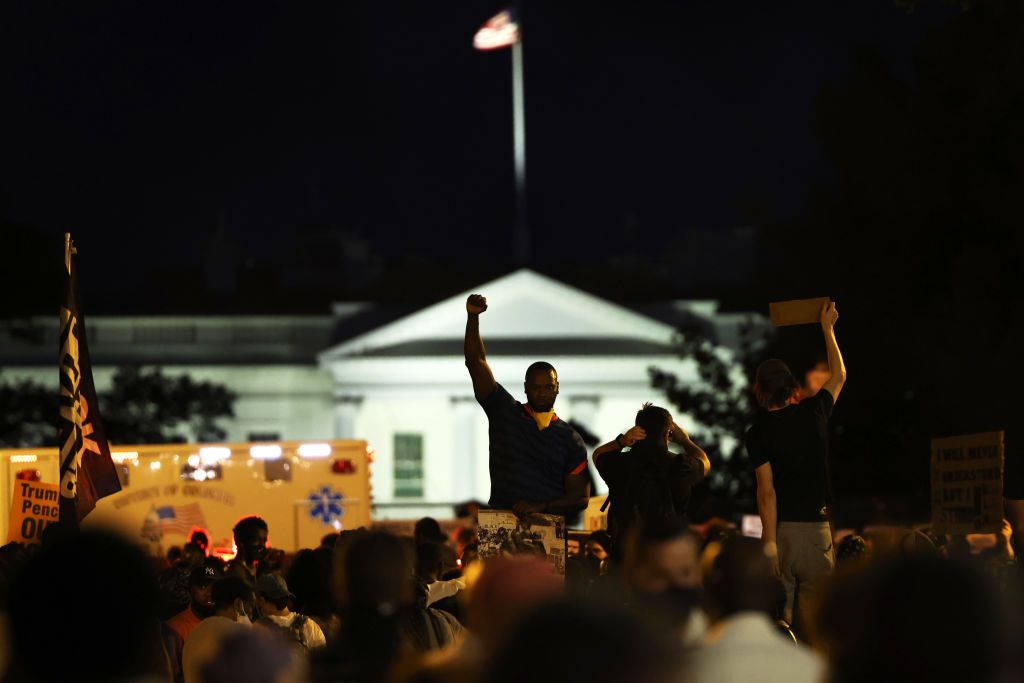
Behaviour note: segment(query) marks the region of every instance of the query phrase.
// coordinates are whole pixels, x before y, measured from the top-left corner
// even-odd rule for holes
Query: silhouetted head
[[[657,630],[650,621],[620,606],[592,600],[560,600],[543,605],[519,623],[490,659],[480,679],[495,683],[530,681],[534,683],[558,682],[575,680],[596,683],[627,681],[642,683],[658,683],[679,680],[679,648],[667,632]],[[590,656],[568,657],[566,652],[588,652]]]
[[[238,521],[233,529],[233,535],[238,555],[242,559],[248,564],[262,559],[266,551],[268,536],[268,526],[265,520],[258,516],[249,516]]]
[[[443,543],[447,540],[437,520],[431,517],[425,517],[418,520],[415,525],[413,534],[416,544],[427,543]]]
[[[252,608],[254,601],[254,592],[251,586],[244,580],[236,576],[226,576],[215,581],[212,587],[212,596],[216,614],[233,620],[240,616],[251,616]]]
[[[667,444],[671,436],[671,428],[673,421],[671,414],[664,408],[645,403],[637,413],[635,421],[635,425],[644,429],[646,434],[645,441],[653,443]]]
[[[189,539],[189,542],[193,543],[200,547],[204,554],[205,555],[208,551],[210,543],[208,534],[203,529],[195,529],[192,533]]]
[[[389,613],[412,602],[410,579],[413,568],[411,559],[399,538],[384,532],[367,532],[354,540],[344,553],[344,569],[345,593],[348,607],[367,608],[382,614]]]
[[[435,543],[419,543],[416,548],[416,554],[415,573],[418,578],[428,583],[434,581],[438,580],[443,571],[444,559],[443,550],[441,546]]]
[[[779,579],[775,577],[771,563],[765,554],[761,540],[740,536],[735,536],[720,543],[713,543],[706,549],[703,561],[703,583],[712,618],[718,620],[746,611],[760,612],[769,616],[774,612],[782,586]]]
[[[781,359],[770,359],[761,363],[757,369],[753,391],[758,404],[766,410],[784,407],[798,390],[799,385],[789,368]]]
[[[10,679],[49,682],[139,680],[156,676],[165,662],[160,639],[157,588],[148,560],[136,547],[113,535],[90,530],[54,538],[42,547],[17,576],[10,598],[8,614],[10,651],[13,656]],[[111,634],[116,634],[117,654],[111,652]],[[58,631],[67,637],[55,639]]]
[[[528,403],[535,412],[547,412],[552,410],[559,391],[558,377],[555,368],[547,362],[539,361],[530,365],[526,372],[524,386]]]
[[[814,620],[819,643],[829,654],[832,681],[838,683],[915,681],[988,683],[1002,678],[1008,631],[1002,599],[987,576],[967,564],[935,556],[893,557],[840,567],[827,584]]]

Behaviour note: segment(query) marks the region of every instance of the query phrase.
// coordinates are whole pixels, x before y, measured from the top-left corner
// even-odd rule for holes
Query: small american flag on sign
[[[195,526],[206,527],[205,521],[198,503],[193,503],[182,506],[167,506],[156,508],[156,514],[159,521],[160,531],[165,534],[174,534],[187,535]]]

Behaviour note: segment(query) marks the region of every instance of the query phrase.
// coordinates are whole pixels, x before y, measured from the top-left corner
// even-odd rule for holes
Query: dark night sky
[[[1,219],[54,236],[70,228],[89,259],[92,291],[107,297],[131,282],[136,293],[159,287],[152,271],[198,269],[220,213],[243,257],[260,266],[300,268],[305,259],[317,259],[299,233],[332,228],[365,237],[390,269],[417,259],[455,271],[499,269],[506,264],[512,219],[511,122],[508,51],[481,54],[470,47],[474,30],[503,5],[497,2],[173,3],[59,3],[16,0],[1,7],[4,108]],[[956,7],[936,2],[909,15],[888,0],[734,2],[527,2],[525,10],[529,196],[537,266],[550,270],[602,261],[622,252],[653,253],[683,227],[729,227],[749,222],[751,205],[777,221],[799,215],[812,185],[829,182],[829,168],[816,139],[814,101],[820,87],[848,76],[854,49],[873,46],[909,78],[912,51],[930,27],[957,13]]]

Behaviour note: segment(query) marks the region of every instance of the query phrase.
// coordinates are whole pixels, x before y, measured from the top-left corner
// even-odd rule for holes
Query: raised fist
[[[488,307],[486,298],[484,296],[477,294],[473,294],[468,297],[466,304],[467,312],[472,315],[477,315],[486,311]]]

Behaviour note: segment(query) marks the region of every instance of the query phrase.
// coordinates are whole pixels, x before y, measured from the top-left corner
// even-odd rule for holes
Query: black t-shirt
[[[481,402],[489,420],[489,465],[491,480],[490,507],[509,510],[518,501],[544,502],[561,498],[565,492],[565,480],[568,475],[580,475],[587,467],[587,449],[578,433],[564,421],[555,417],[546,429],[541,430],[523,404],[513,398],[500,384],[496,384],[494,391]]]
[[[770,462],[776,495],[777,521],[804,522],[825,521],[831,496],[828,443],[828,422],[833,408],[833,396],[822,388],[816,395],[782,409],[761,413],[746,434],[746,450],[754,468]]]
[[[609,513],[609,531],[614,538],[620,538],[630,524],[636,521],[653,521],[648,519],[636,520],[652,514],[674,517],[685,520],[692,487],[704,478],[704,466],[700,460],[684,453],[674,455],[663,445],[641,443],[626,451],[620,450],[606,453],[596,458],[595,467],[608,486],[611,505]],[[669,500],[662,502],[658,500],[665,493]]]

